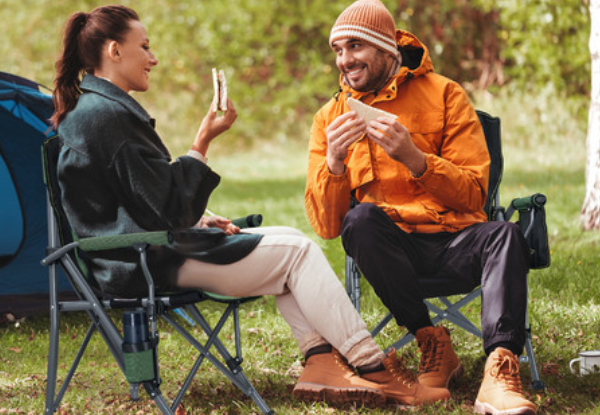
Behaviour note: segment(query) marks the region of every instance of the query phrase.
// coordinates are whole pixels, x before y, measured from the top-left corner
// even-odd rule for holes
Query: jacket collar
[[[374,95],[373,101],[378,100],[378,96],[383,96],[392,98],[396,96],[399,85],[412,79],[434,71],[427,47],[412,33],[402,30],[396,30],[396,41],[402,54],[402,65],[396,74],[392,76],[386,85],[378,91],[362,92],[352,89],[349,85],[345,84],[343,76],[340,74],[339,82],[343,95],[357,99],[361,99],[370,95]]]
[[[154,121],[140,104],[136,100],[123,90],[106,79],[100,78],[90,74],[86,74],[83,78],[80,84],[80,89],[83,91],[87,91],[96,93],[121,104],[144,122],[151,124],[154,128]]]

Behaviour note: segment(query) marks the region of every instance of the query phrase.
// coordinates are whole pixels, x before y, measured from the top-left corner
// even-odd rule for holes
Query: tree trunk
[[[586,192],[581,214],[582,218],[583,226],[585,230],[600,230],[600,0],[591,0],[590,4],[591,24],[591,32],[589,45],[591,54],[592,70],[591,101],[589,115],[587,141],[586,184]]]

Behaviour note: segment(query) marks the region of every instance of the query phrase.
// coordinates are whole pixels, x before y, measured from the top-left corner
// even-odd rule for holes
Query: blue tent
[[[0,72],[0,314],[8,312],[21,316],[43,310],[48,310],[48,270],[40,265],[40,261],[44,255],[47,242],[46,198],[41,165],[41,146],[45,139],[54,133],[48,121],[53,112],[53,108],[51,96],[41,92],[38,84],[17,76]],[[59,290],[68,290],[68,283],[63,276]]]

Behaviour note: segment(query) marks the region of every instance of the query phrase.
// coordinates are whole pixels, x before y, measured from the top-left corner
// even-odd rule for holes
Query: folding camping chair
[[[500,119],[481,111],[476,111],[483,128],[491,160],[488,194],[484,209],[490,221],[508,221],[516,210],[520,213],[518,223],[529,244],[532,256],[531,269],[548,267],[550,262],[544,208],[546,196],[539,194],[513,200],[507,210],[500,206],[499,189],[503,171],[503,158],[501,146]],[[420,285],[426,297],[424,301],[429,311],[435,315],[432,319],[433,324],[446,320],[481,338],[481,330],[459,310],[482,295],[480,286],[470,291],[458,286],[451,280],[442,280],[422,279]],[[345,275],[347,292],[356,309],[360,312],[360,270],[352,258],[346,255]],[[543,390],[545,386],[539,375],[532,345],[530,324],[527,311],[526,318],[526,340],[525,344],[526,354],[520,357],[521,362],[529,362],[532,376],[532,389]],[[393,318],[390,312],[376,326],[371,332],[372,336],[377,336]],[[409,343],[415,336],[407,332],[403,337],[391,345],[398,349]],[[440,308],[430,300],[436,298],[443,304]],[[448,297],[460,295],[458,299]]]
[[[185,291],[165,294],[155,292],[151,276],[146,263],[147,248],[152,245],[168,245],[172,240],[169,232],[153,232],[74,240],[61,205],[56,170],[60,144],[58,137],[54,136],[43,145],[43,160],[48,199],[49,246],[42,264],[49,266],[50,286],[50,339],[45,414],[51,414],[58,410],[62,399],[93,334],[99,332],[130,385],[130,393],[133,400],[138,398],[139,385],[143,386],[163,414],[174,414],[202,363],[207,360],[254,401],[262,413],[273,413],[243,373],[239,321],[239,305],[259,297],[237,298],[220,296],[200,290]],[[101,293],[78,259],[79,252],[132,247],[138,252],[148,287],[148,296],[143,298],[109,298]],[[159,360],[157,318],[162,318],[198,350],[199,354],[171,405],[167,403],[160,390]],[[84,311],[90,316],[91,324],[70,369],[57,393],[57,371],[59,360],[59,320],[60,312]],[[205,300],[210,300],[226,303],[227,307],[215,327],[211,326],[195,305]],[[75,301],[59,301],[57,297],[57,269],[59,265],[63,267],[71,284],[80,298]],[[180,308],[186,310],[197,325],[201,328],[209,339],[203,344],[175,319],[172,313]],[[231,354],[218,337],[226,322],[233,320],[234,329],[235,357]],[[107,310],[118,309],[123,312],[123,335],[119,330]],[[254,224],[260,224],[260,215],[250,216]],[[244,227],[246,219],[235,223]]]

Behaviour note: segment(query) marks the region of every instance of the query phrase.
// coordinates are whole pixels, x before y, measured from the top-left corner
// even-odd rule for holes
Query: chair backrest
[[[61,142],[59,137],[56,135],[44,141],[42,148],[42,157],[44,181],[47,189],[49,209],[51,209],[53,217],[48,219],[55,221],[56,227],[49,227],[49,249],[57,248],[69,244],[75,240],[75,235],[69,223],[62,204],[61,193],[58,177],[58,160],[61,148]],[[87,266],[80,250],[76,249],[69,253],[74,263],[85,277],[88,282],[94,289],[98,288],[95,278],[90,278]]]
[[[490,167],[488,192],[484,210],[489,220],[494,220],[494,216],[495,208],[499,206],[499,188],[503,171],[503,158],[501,146],[500,125],[500,118],[492,116],[482,111],[477,110],[477,114],[481,123],[484,133],[490,157]],[[429,278],[420,280],[421,289],[426,298],[430,298],[444,296],[469,293],[475,288],[471,283],[459,283],[454,280]]]
[[[58,235],[60,238],[60,244],[65,245],[73,241],[72,232],[62,205],[60,188],[58,180],[57,169],[59,155],[61,146],[59,137],[56,135],[43,142],[42,154],[44,181],[47,189],[49,202],[58,226]]]
[[[503,157],[501,143],[501,133],[500,118],[492,116],[485,112],[477,110],[477,114],[483,129],[491,161],[490,168],[487,198],[484,209],[489,221],[493,219],[494,210],[499,204],[499,188],[503,172]]]

